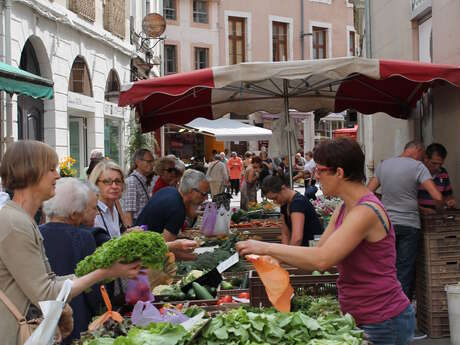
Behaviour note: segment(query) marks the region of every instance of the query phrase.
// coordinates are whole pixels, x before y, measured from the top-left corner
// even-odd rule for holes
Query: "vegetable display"
[[[74,273],[79,277],[83,276],[99,268],[107,268],[120,260],[124,263],[131,263],[140,259],[142,266],[153,269],[162,269],[167,251],[167,247],[162,235],[151,231],[144,232],[132,232],[125,234],[118,238],[111,239],[98,248],[92,255],[86,257],[78,263]]]

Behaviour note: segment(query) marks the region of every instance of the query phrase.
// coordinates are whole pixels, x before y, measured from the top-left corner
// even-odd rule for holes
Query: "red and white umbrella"
[[[397,118],[407,118],[425,90],[440,81],[444,81],[456,86],[460,86],[460,68],[456,66],[432,64],[409,61],[381,60],[352,57],[331,59],[281,62],[258,62],[216,67],[141,81],[123,85],[119,100],[120,107],[130,105],[135,107],[139,117],[142,130],[147,133],[167,123],[184,124],[198,117],[214,119],[231,112],[239,114],[249,114],[263,110],[273,114],[285,111],[287,100],[289,108],[301,111],[310,111],[322,108],[335,112],[340,112],[346,109],[354,109],[365,114],[383,112]]]

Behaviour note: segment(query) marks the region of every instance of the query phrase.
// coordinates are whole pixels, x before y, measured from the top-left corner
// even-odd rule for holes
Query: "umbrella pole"
[[[289,182],[291,189],[293,186],[293,181],[292,160],[291,139],[290,123],[289,108],[289,99],[288,84],[288,80],[283,80],[283,89],[284,105],[285,121],[286,127],[288,131],[288,153],[289,175]]]

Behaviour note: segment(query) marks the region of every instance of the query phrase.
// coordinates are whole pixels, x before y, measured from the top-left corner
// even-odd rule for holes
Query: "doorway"
[[[74,166],[77,171],[77,177],[85,179],[87,178],[84,175],[87,164],[87,127],[86,118],[82,117],[70,116],[69,119],[69,152],[71,157],[76,160]]]

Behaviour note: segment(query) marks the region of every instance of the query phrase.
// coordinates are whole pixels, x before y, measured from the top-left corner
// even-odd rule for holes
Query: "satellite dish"
[[[149,14],[143,18],[142,25],[142,29],[146,36],[150,38],[156,38],[162,35],[165,30],[166,26],[166,22],[164,18],[160,14],[156,13],[151,13]]]

